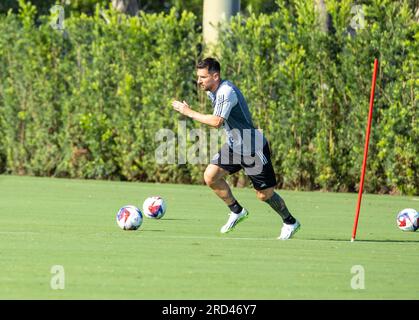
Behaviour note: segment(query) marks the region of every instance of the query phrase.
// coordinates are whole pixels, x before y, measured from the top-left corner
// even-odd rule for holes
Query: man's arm
[[[216,128],[218,128],[223,124],[224,120],[225,119],[219,116],[208,114],[203,114],[195,111],[191,109],[189,105],[184,101],[183,102],[177,101],[173,101],[172,104],[175,110],[182,114],[200,122]]]

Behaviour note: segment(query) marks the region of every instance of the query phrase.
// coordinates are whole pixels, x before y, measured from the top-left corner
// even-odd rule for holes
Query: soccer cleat
[[[233,230],[238,223],[245,220],[248,216],[249,213],[248,212],[244,207],[241,212],[238,214],[232,212],[229,214],[229,218],[226,224],[221,228],[220,232],[223,233],[227,233]]]
[[[281,228],[281,233],[278,239],[282,240],[286,240],[291,238],[299,229],[301,225],[296,219],[296,222],[293,224],[285,224],[284,222],[282,229]]]

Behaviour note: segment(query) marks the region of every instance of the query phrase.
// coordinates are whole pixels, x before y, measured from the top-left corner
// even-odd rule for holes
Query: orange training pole
[[[366,167],[368,152],[369,141],[371,125],[373,112],[374,97],[375,93],[376,78],[378,66],[378,61],[376,58],[374,61],[374,68],[373,72],[371,89],[370,102],[368,121],[365,140],[364,153],[362,168],[360,183],[359,189],[357,206],[351,241],[352,242],[355,240],[358,222],[363,191],[364,179]]]

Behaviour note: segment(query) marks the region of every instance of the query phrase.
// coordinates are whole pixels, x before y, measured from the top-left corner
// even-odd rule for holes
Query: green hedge
[[[0,19],[1,88],[0,93],[3,172],[36,175],[51,175],[63,177],[102,178],[160,181],[181,181],[182,172],[174,165],[165,167],[157,166],[154,160],[154,142],[155,128],[165,127],[175,130],[177,126],[173,119],[173,112],[169,102],[176,96],[193,100],[195,86],[192,80],[200,36],[194,31],[195,17],[190,13],[150,14],[131,19],[108,10],[106,20],[98,13],[92,17],[71,18],[65,21],[65,33],[52,29],[47,20],[37,29],[28,22],[24,25],[14,14]]]
[[[318,26],[315,11],[311,1],[295,0],[292,5],[280,4],[280,10],[270,15],[252,16],[246,19],[239,16],[223,34],[221,55],[228,75],[239,84],[250,99],[256,121],[271,140],[275,164],[283,188],[320,189],[338,191],[353,191],[358,190],[369,107],[369,98],[374,57],[378,58],[380,65],[375,100],[374,113],[365,184],[365,191],[372,192],[417,194],[419,190],[419,170],[418,76],[419,28],[406,1],[375,0],[364,6],[366,27],[357,31],[355,36],[348,28],[353,17],[351,11],[352,1],[328,0],[327,5],[333,19],[333,29],[327,34],[321,32]]]
[[[212,110],[203,93],[197,93],[194,64],[201,56],[200,50],[201,36],[193,13],[172,11],[168,14],[142,14],[131,19],[110,10],[104,10],[106,18],[97,11],[93,16],[72,17],[65,20],[65,32],[51,29],[47,16],[39,26],[34,25],[35,11],[27,5],[19,14],[0,15],[0,172],[31,175],[161,182],[203,183],[202,173],[206,165],[184,164],[157,164],[154,153],[159,143],[154,137],[161,127],[178,131],[178,120],[183,120],[169,105],[173,98],[184,99],[203,112]],[[344,191],[357,191],[362,160],[373,59],[377,57],[380,63],[365,190],[371,192],[418,194],[418,61],[418,29],[408,5],[384,0],[374,1],[364,6],[367,25],[354,36],[349,33],[351,1],[328,0],[328,6],[335,27],[328,35],[319,31],[312,1],[295,0],[286,2],[278,1],[280,9],[274,13],[235,18],[229,28],[222,31],[220,53],[224,76],[234,81],[247,97],[257,125],[264,130],[271,143],[274,162],[281,188]],[[248,184],[244,176],[231,177],[232,184]],[[188,120],[188,128],[205,128]]]

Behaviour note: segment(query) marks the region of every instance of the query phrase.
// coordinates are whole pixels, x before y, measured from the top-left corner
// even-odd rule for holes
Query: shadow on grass
[[[404,240],[384,239],[355,239],[354,243],[355,242],[363,242],[382,243],[419,243],[419,239],[417,240]],[[346,238],[345,239],[329,238],[317,238],[319,239],[311,238],[307,238],[305,239],[299,238],[299,240],[305,240],[324,241],[332,241],[347,242],[351,242],[351,240]]]

